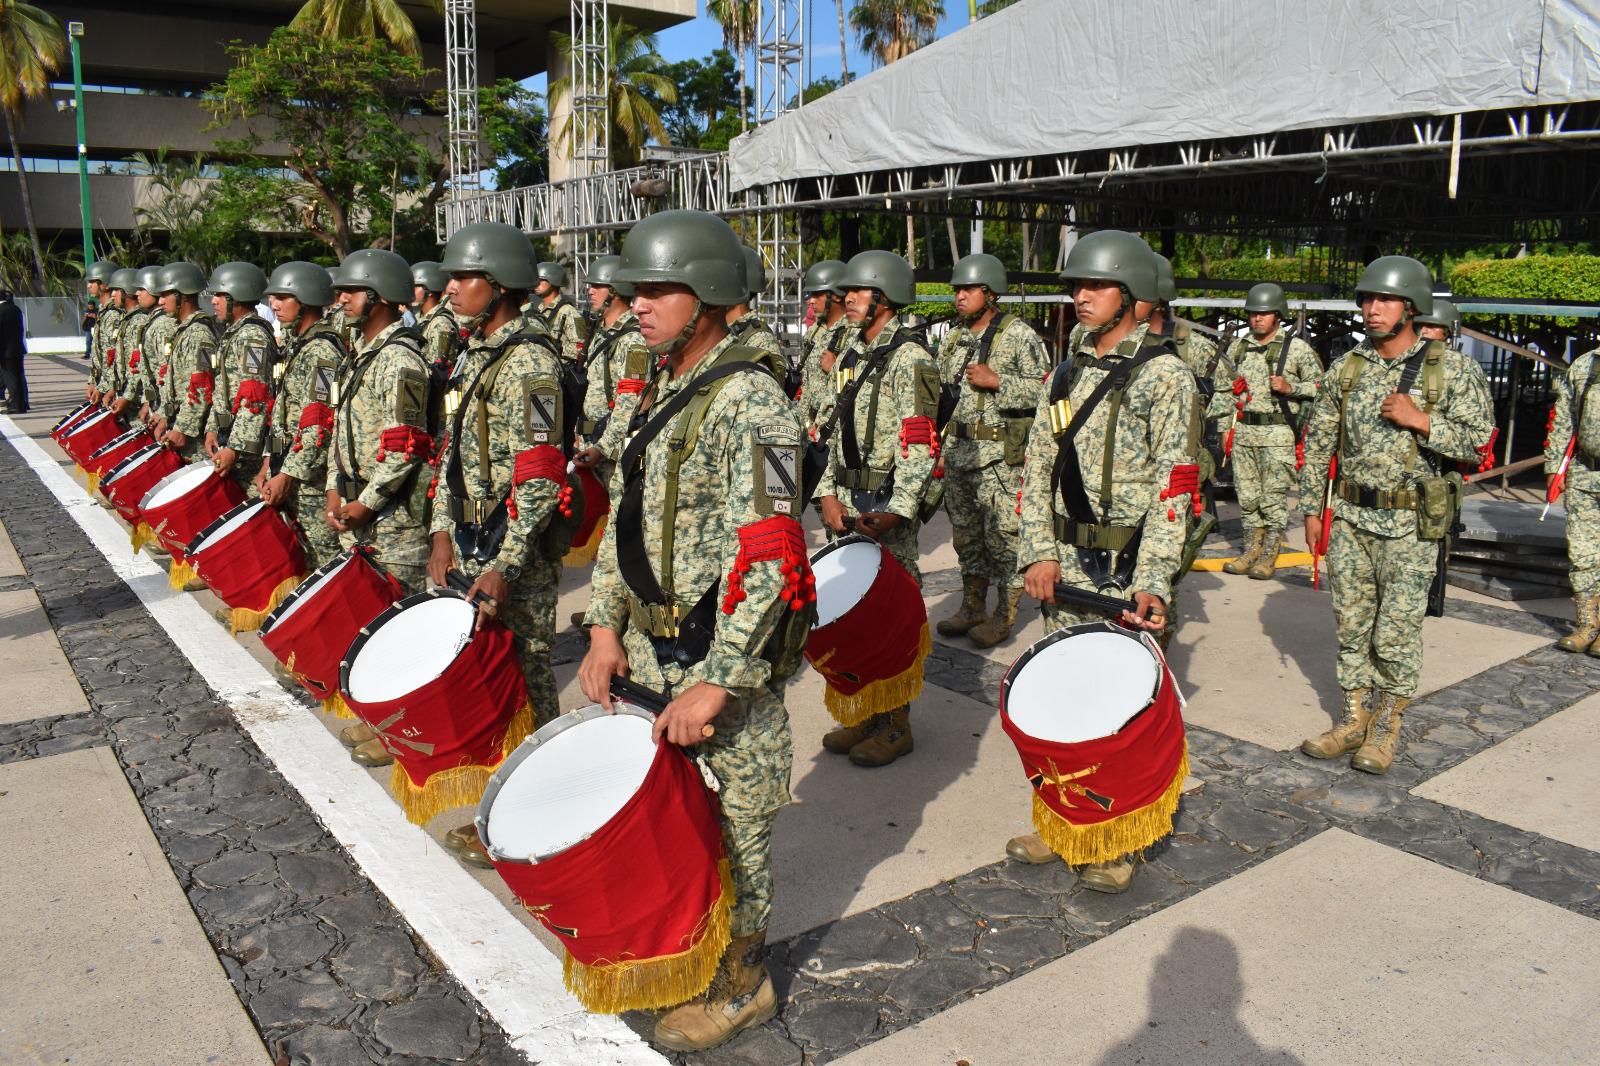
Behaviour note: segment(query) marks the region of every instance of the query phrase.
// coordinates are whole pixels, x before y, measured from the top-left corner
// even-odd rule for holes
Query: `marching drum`
[[[85,400],[64,415],[54,424],[49,432],[49,436],[59,444],[64,431],[69,428],[78,420],[97,410],[100,406],[92,401]]]
[[[140,518],[171,553],[172,565],[168,576],[172,588],[182,589],[196,574],[185,553],[186,547],[201,531],[244,500],[243,490],[231,479],[217,474],[210,461],[200,461],[185,466],[164,478],[149,490],[139,504]]]
[[[566,567],[583,567],[594,560],[605,529],[610,508],[608,493],[605,486],[591,469],[573,466],[582,494],[582,517],[573,537],[569,550],[562,559]]]
[[[605,1013],[669,1007],[693,998],[707,987],[728,944],[732,892],[714,802],[695,764],[671,743],[652,741],[653,715],[619,700],[612,715],[595,704],[562,716],[530,736],[493,775],[477,808],[476,827],[492,863],[523,906],[563,943],[565,985],[588,1010]]]
[[[116,415],[107,408],[81,418],[64,429],[59,443],[80,469],[90,454],[122,435],[124,428]]]
[[[88,478],[88,488],[91,495],[98,491],[102,478],[119,463],[143,448],[156,443],[144,426],[135,426],[88,455],[81,464]]]
[[[916,582],[888,551],[869,537],[853,534],[827,544],[810,559],[815,582],[817,618],[805,647],[806,658],[826,680],[825,704],[834,718],[846,727],[913,701],[923,689],[923,662],[932,649],[925,604]]]
[[[477,803],[495,767],[532,731],[534,715],[510,630],[494,619],[485,619],[473,629],[479,610],[455,590],[435,589],[395,602],[359,631],[340,666],[340,688],[350,709],[370,726],[395,760],[391,785],[408,818],[420,825],[450,807]]]
[[[371,561],[368,549],[344,552],[310,574],[263,620],[259,631],[263,644],[321,702],[324,711],[343,718],[355,718],[339,692],[340,663],[361,629],[404,595],[398,581]]]
[[[232,610],[231,626],[233,634],[258,630],[263,620],[301,580],[305,573],[306,560],[298,538],[279,513],[258,499],[235,506],[199,533],[185,548],[185,554],[214,593]]]
[[[1015,745],[1034,793],[1033,824],[1045,843],[1071,865],[1105,862],[1142,849],[1169,833],[1188,768],[1181,696],[1155,639],[1108,622],[1077,625],[1047,635],[1028,648],[1011,667],[1001,684],[1001,725]]]
[[[173,450],[152,444],[141,449],[111,468],[100,479],[100,490],[121,516],[133,526],[132,541],[136,551],[147,542],[154,539],[154,535],[141,518],[139,505],[149,490],[166,477],[182,469],[185,465],[181,457]]]

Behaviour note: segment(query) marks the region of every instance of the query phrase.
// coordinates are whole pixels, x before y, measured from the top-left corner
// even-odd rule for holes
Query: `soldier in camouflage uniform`
[[[202,455],[202,439],[214,394],[217,339],[214,320],[199,310],[198,296],[206,284],[206,276],[193,263],[180,262],[164,266],[157,280],[159,307],[176,322],[167,359],[166,391],[169,426],[163,439],[187,461],[193,462]]]
[[[260,268],[250,263],[230,262],[215,268],[209,283],[216,318],[225,324],[216,362],[216,402],[212,405],[206,422],[205,447],[219,474],[233,478],[249,498],[258,494],[258,481],[269,446],[269,410],[273,403],[273,376],[277,358],[277,344],[272,328],[255,310],[264,295],[268,280]]]
[[[847,532],[847,517],[856,531],[876,539],[920,584],[918,533],[923,498],[929,486],[939,446],[936,424],[940,391],[937,364],[918,338],[907,330],[898,310],[916,299],[911,265],[895,253],[873,249],[851,258],[838,283],[844,291],[848,316],[859,332],[836,366],[839,393],[860,374],[864,380],[852,403],[838,411],[839,424],[829,439],[828,463],[816,490],[824,525],[835,535]],[[914,749],[908,705],[870,717],[862,723],[833,730],[824,737],[825,750],[848,755],[857,766],[885,766]]]
[[[139,347],[141,334],[149,316],[149,310],[142,305],[137,295],[139,290],[138,272],[130,268],[121,268],[113,276],[113,288],[124,295],[119,305],[123,311],[117,339],[119,371],[119,386],[117,394],[109,405],[114,412],[121,414],[131,408],[137,413],[141,394],[140,355]]]
[[[1547,490],[1556,488],[1556,478],[1562,478],[1557,497],[1565,504],[1571,581],[1575,610],[1575,629],[1557,643],[1562,650],[1600,656],[1600,404],[1593,386],[1600,377],[1600,348],[1576,357],[1565,371],[1555,376],[1556,396],[1544,449]],[[1569,442],[1574,447],[1570,458],[1562,469]]]
[[[1487,380],[1479,366],[1466,356],[1418,336],[1413,316],[1433,311],[1432,279],[1424,264],[1404,256],[1384,256],[1369,264],[1355,289],[1368,337],[1325,372],[1309,420],[1299,491],[1308,544],[1319,540],[1325,495],[1332,497],[1333,521],[1327,559],[1338,637],[1337,677],[1344,696],[1341,719],[1332,729],[1301,744],[1305,754],[1329,760],[1355,751],[1351,765],[1368,773],[1386,773],[1399,748],[1402,713],[1417,688],[1422,660],[1422,627],[1441,542],[1419,538],[1419,502],[1423,479],[1440,473],[1446,460],[1472,461],[1489,442],[1495,425]],[[1337,454],[1337,479],[1328,494],[1329,460]]]
[[[1178,296],[1175,276],[1170,260],[1160,253],[1154,253],[1158,273],[1158,299],[1149,306],[1148,315],[1140,315],[1147,320],[1150,332],[1159,335],[1169,336],[1178,355],[1200,382],[1215,371],[1216,344],[1188,322],[1177,317],[1172,307]]]
[[[162,391],[170,373],[171,340],[176,328],[176,320],[161,309],[157,291],[161,266],[151,265],[138,270],[137,297],[139,304],[149,312],[138,338],[139,357],[138,375],[141,406],[140,419],[158,440],[163,435],[169,420]]]
[[[946,393],[958,397],[943,432],[945,443],[939,462],[945,485],[944,499],[962,575],[963,598],[955,615],[938,623],[936,629],[945,636],[965,635],[980,648],[993,647],[1011,635],[1024,585],[1016,557],[1017,518],[1016,505],[1026,444],[1049,359],[1036,332],[1020,318],[1000,312],[996,299],[1009,291],[1004,265],[995,257],[976,252],[955,263],[952,276],[958,324],[946,334],[938,354],[939,374]],[[992,618],[986,612],[986,597],[991,582],[997,586],[997,604]]]
[[[130,379],[129,361],[130,351],[125,342],[129,321],[138,307],[135,297],[136,273],[126,267],[114,271],[108,286],[111,298],[105,310],[115,312],[116,318],[111,327],[110,363],[102,378],[103,390],[102,405],[119,414],[129,405],[123,396]]]
[[[114,306],[110,286],[112,277],[120,267],[114,262],[101,260],[92,264],[86,275],[86,287],[96,306],[94,321],[90,336],[89,366],[85,392],[86,399],[100,404],[105,389],[102,383],[108,364],[106,352],[116,347],[116,329],[121,315]]]
[[[285,337],[281,359],[274,366],[276,400],[270,411],[270,457],[258,485],[259,495],[270,505],[293,517],[312,570],[331,561],[341,551],[338,534],[324,521],[328,459],[334,415],[335,387],[348,356],[340,331],[322,315],[326,305],[334,301],[334,292],[324,269],[310,262],[290,261],[277,267],[267,285],[266,294]]]
[[[803,424],[813,440],[832,415],[835,396],[834,369],[839,353],[844,351],[853,337],[854,329],[846,318],[843,297],[834,287],[846,265],[840,260],[823,260],[812,264],[807,270],[802,281],[803,294],[814,316],[813,324],[807,331],[802,342],[801,393],[797,399]]]
[[[806,553],[798,519],[801,426],[779,384],[756,366],[713,379],[723,365],[749,363],[754,353],[731,342],[722,312],[743,297],[738,240],[724,221],[700,212],[666,211],[641,220],[624,242],[618,279],[636,285],[635,309],[652,352],[668,360],[641,398],[635,459],[641,464],[636,511],[624,505],[604,536],[593,582],[591,646],[578,674],[585,696],[610,707],[609,679],[622,673],[672,699],[656,724],[657,735],[694,750],[719,783],[719,815],[733,882],[732,940],[707,991],[657,1021],[654,1042],[680,1052],[707,1049],[774,1016],[778,998],[765,966],[765,938],[773,897],[771,835],[779,810],[787,804],[793,752],[783,684],[796,668],[814,610],[792,610]],[[673,621],[711,591],[709,647],[690,646]],[[643,552],[650,579],[619,565],[619,536]],[[699,426],[682,451],[674,453],[672,437],[692,422]],[[672,414],[663,409],[687,395],[696,398]]]
[[[450,279],[437,261],[420,261],[412,264],[413,292],[412,308],[417,320],[416,327],[422,334],[424,343],[424,356],[432,371],[436,383],[445,382],[451,377],[457,357],[464,346],[462,331],[443,295]]]
[[[736,343],[761,350],[768,355],[775,374],[782,378],[787,372],[779,341],[775,333],[752,307],[768,286],[764,263],[759,253],[748,245],[742,245],[744,275],[747,292],[746,298],[727,310],[726,315],[729,331]]]
[[[119,343],[122,323],[126,314],[124,295],[111,286],[118,269],[115,265],[100,285],[99,307],[94,330],[95,358],[91,363],[91,375],[95,385],[98,401],[102,406],[109,407],[120,394],[121,374]]]
[[[1460,318],[1458,310],[1451,301],[1436,297],[1434,301],[1434,312],[1430,315],[1418,315],[1415,319],[1419,335],[1425,339],[1441,341],[1453,348],[1458,348]]]
[[[1090,591],[1108,591],[1132,598],[1139,608],[1122,616],[1123,624],[1159,632],[1165,628],[1174,586],[1180,574],[1199,473],[1194,461],[1199,413],[1194,379],[1165,338],[1150,336],[1147,324],[1138,321],[1135,302],[1157,300],[1156,264],[1149,248],[1136,235],[1107,229],[1084,236],[1071,248],[1062,277],[1072,284],[1082,331],[1081,344],[1053,374],[1040,402],[1030,434],[1024,473],[1018,552],[1028,594],[1043,602],[1047,632],[1101,618],[1055,604],[1056,582]],[[1087,889],[1121,893],[1131,882],[1134,862],[1128,857],[1082,867],[1078,879]],[[1044,863],[1056,857],[1036,833],[1009,840],[1006,853],[1023,862]],[[1060,483],[1052,476],[1061,440],[1076,415],[1082,419],[1071,441],[1077,461],[1066,465]],[[1113,372],[1123,383],[1088,408],[1088,397]],[[1074,509],[1063,501],[1063,485],[1068,495],[1082,498]]]
[[[577,367],[583,364],[588,335],[588,328],[583,316],[573,301],[562,292],[568,281],[567,270],[555,261],[544,261],[537,264],[539,282],[524,312],[538,318],[557,342],[561,356]]]
[[[609,254],[595,259],[588,278],[590,306],[598,326],[588,345],[584,403],[577,429],[579,464],[594,468],[601,483],[610,485],[613,466],[619,458],[629,422],[649,374],[652,361],[629,304],[635,291],[632,285],[615,277],[622,257]]]
[[[1302,403],[1315,399],[1323,367],[1314,350],[1298,337],[1289,337],[1286,330],[1287,302],[1281,286],[1262,282],[1248,292],[1245,307],[1250,335],[1234,341],[1226,354],[1235,374],[1228,387],[1215,390],[1206,417],[1218,419],[1232,463],[1245,540],[1245,551],[1222,566],[1225,572],[1262,580],[1273,577],[1288,516],[1288,498],[1297,480],[1297,445]]]

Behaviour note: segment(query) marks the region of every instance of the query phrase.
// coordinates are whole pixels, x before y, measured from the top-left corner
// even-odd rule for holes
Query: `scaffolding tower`
[[[479,120],[475,0],[444,0],[444,15],[448,141],[451,194],[453,199],[482,192]]]
[[[607,0],[573,0],[570,10],[571,42],[570,67],[570,145],[573,174],[570,242],[575,296],[582,294],[592,259],[609,249],[609,234],[593,225],[602,213],[602,205],[594,201],[595,178],[610,171],[610,26]]]
[[[764,293],[760,308],[785,349],[796,347],[803,306],[801,250],[798,216],[775,196],[776,189],[753,193],[747,201],[755,209],[756,247],[767,263],[770,295]],[[757,125],[762,125],[778,118],[803,104],[804,0],[760,0],[761,37],[757,48],[756,81]]]

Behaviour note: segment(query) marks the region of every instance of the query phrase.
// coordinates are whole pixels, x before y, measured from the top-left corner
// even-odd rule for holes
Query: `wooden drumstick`
[[[634,704],[659,715],[664,712],[670,701],[666,695],[641,685],[621,676],[614,676],[610,682],[609,688],[612,696]],[[716,734],[713,724],[707,723],[701,727],[701,739],[710,739]]]

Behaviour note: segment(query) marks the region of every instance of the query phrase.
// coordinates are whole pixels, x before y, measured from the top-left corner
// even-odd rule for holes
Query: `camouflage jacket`
[[[168,376],[168,386],[177,411],[172,427],[192,439],[201,436],[204,432],[215,396],[217,341],[216,322],[210,316],[197,312],[177,325],[172,340]]]
[[[272,451],[283,456],[281,471],[317,490],[323,489],[327,480],[326,466],[331,445],[331,423],[338,400],[336,389],[348,357],[341,332],[325,318],[287,342],[282,357],[274,367],[276,400],[271,411]],[[322,406],[308,412],[307,408],[314,403]]]
[[[152,311],[144,329],[141,345],[140,374],[143,382],[144,400],[151,405],[152,411],[170,419],[176,414],[177,405],[172,386],[171,362],[173,351],[173,338],[178,324],[173,317],[157,309]]]
[[[103,391],[120,388],[119,369],[117,364],[120,328],[126,313],[110,301],[99,307],[93,333],[93,347],[90,371],[92,383]]]
[[[655,436],[643,454],[643,539],[648,564],[674,604],[686,612],[708,589],[739,568],[742,529],[776,516],[792,516],[798,536],[800,424],[779,383],[763,374],[749,372],[730,377],[705,408],[692,449],[682,457],[672,524],[671,572],[663,572],[663,523],[668,514],[667,475],[675,426]],[[747,700],[773,679],[763,652],[790,608],[778,595],[786,581],[779,558],[755,560],[741,576],[744,595],[715,611],[715,631],[708,656],[688,669],[669,664],[667,680],[677,690],[702,680],[727,688],[737,699]],[[656,662],[647,634],[628,625],[630,592],[618,568],[615,521],[605,530],[593,577],[587,622],[623,633],[630,663]],[[696,382],[735,342],[726,337],[676,380],[664,368],[648,386],[641,404],[663,404]],[[788,472],[790,485],[776,484],[767,467],[777,463]],[[680,423],[695,407],[675,416]]]
[[[853,342],[857,330],[843,316],[834,325],[817,322],[806,333],[803,345],[802,386],[798,403],[802,420],[809,432],[824,426],[832,415],[837,392],[835,376],[832,371],[822,371],[821,358],[830,350],[838,356]]]
[[[1595,384],[1600,385],[1600,348],[1576,357],[1566,370],[1553,376],[1556,394],[1549,431],[1544,446],[1544,471],[1548,475],[1558,473],[1569,440],[1577,429],[1576,447],[1566,475],[1566,486],[1590,492],[1600,491],[1600,388],[1587,387],[1591,374],[1597,378]],[[1575,420],[1573,407],[1581,394],[1583,410]]]
[[[1277,394],[1271,391],[1270,379],[1276,372],[1284,331],[1280,328],[1271,339],[1263,343],[1248,335],[1234,340],[1226,353],[1233,367],[1230,372],[1219,362],[1214,378],[1216,389],[1206,413],[1206,418],[1217,418],[1222,432],[1234,428],[1234,444],[1246,446],[1293,446],[1297,437],[1295,428],[1284,424],[1249,424],[1237,418],[1239,401],[1244,401],[1244,412],[1260,415],[1282,415]],[[1299,419],[1303,414],[1303,402],[1315,399],[1323,368],[1314,350],[1299,337],[1288,337],[1283,375],[1290,384],[1290,409]],[[1245,378],[1244,392],[1234,392],[1238,377]]]
[[[142,336],[153,312],[136,307],[124,313],[118,333],[118,353],[117,360],[120,368],[119,395],[137,407],[144,395]]]
[[[271,326],[253,312],[226,327],[219,343],[215,372],[215,399],[206,421],[206,431],[226,436],[227,446],[245,455],[259,457],[269,449],[269,413],[273,403],[273,377],[277,356],[277,345]]]
[[[781,355],[781,348],[778,338],[763,318],[756,311],[749,311],[728,325],[729,332],[736,343],[749,347],[753,347],[775,355]]]
[[[1017,317],[996,313],[995,329],[986,363],[999,377],[999,389],[980,389],[967,382],[965,368],[976,364],[982,336],[965,325],[956,325],[946,334],[937,356],[941,382],[959,386],[959,398],[946,434],[943,449],[947,467],[959,470],[979,469],[1004,459],[1007,422],[1031,423],[1039,402],[1043,381],[1048,371],[1048,356],[1035,330]],[[1000,434],[995,440],[959,437],[958,426],[983,426]]]
[[[627,423],[637,405],[639,393],[649,374],[650,357],[636,318],[630,311],[625,311],[612,324],[601,326],[592,337],[586,350],[587,378],[582,417],[588,428],[580,425],[579,435],[586,443],[598,446],[609,460],[619,456]],[[639,383],[618,394],[618,383],[625,380]],[[595,427],[607,418],[605,426],[597,433]]]
[[[454,366],[464,346],[464,339],[447,301],[441,299],[434,309],[419,318],[417,326],[424,338],[424,358],[440,379],[448,378],[454,372]]]
[[[1125,391],[1112,445],[1110,498],[1102,503],[1101,487],[1111,403],[1102,401],[1093,409],[1074,438],[1079,472],[1087,495],[1103,525],[1144,528],[1131,587],[1169,600],[1173,578],[1181,564],[1192,506],[1190,495],[1162,498],[1172,481],[1174,469],[1192,466],[1199,433],[1198,400],[1193,375],[1174,353],[1156,357],[1138,369]],[[1029,439],[1025,464],[1018,547],[1018,566],[1024,570],[1038,561],[1059,560],[1073,548],[1056,540],[1056,516],[1069,517],[1051,477],[1058,450],[1050,419],[1050,385],[1043,391]],[[1143,344],[1149,329],[1142,324],[1101,361],[1094,356],[1093,338],[1086,336],[1073,359],[1060,365],[1054,374],[1071,376],[1074,365],[1083,365],[1069,393],[1070,409],[1076,413],[1116,362],[1134,356]]]
[[[402,327],[397,321],[357,346],[340,377],[331,454],[327,466],[327,488],[379,512],[410,483],[432,457],[433,443],[426,433],[431,380],[418,343],[410,336],[394,337]],[[353,491],[353,496],[341,491],[341,473],[355,482],[342,488]],[[409,438],[409,448],[399,438]]]
[[[1308,422],[1303,468],[1300,472],[1300,508],[1305,515],[1321,514],[1329,460],[1338,446],[1341,400],[1339,375],[1352,356],[1360,355],[1367,361],[1346,402],[1344,445],[1339,459],[1338,478],[1362,487],[1391,490],[1404,489],[1413,478],[1440,471],[1440,460],[1476,461],[1478,448],[1487,444],[1494,429],[1494,414],[1487,379],[1477,363],[1459,352],[1447,350],[1443,363],[1443,394],[1429,413],[1431,426],[1425,439],[1380,417],[1383,400],[1397,388],[1405,363],[1429,342],[1419,339],[1404,355],[1391,360],[1382,358],[1366,340],[1336,362],[1324,373]],[[1365,507],[1334,497],[1334,514],[1368,532],[1391,537],[1414,534],[1416,527],[1416,511]],[[1424,405],[1425,373],[1418,374],[1410,392],[1419,409]]]
[[[1175,321],[1171,334],[1174,345],[1181,359],[1198,380],[1205,376],[1217,349],[1217,344],[1189,322]]]
[[[907,426],[920,427],[924,418],[930,432],[937,415],[939,388],[938,368],[932,356],[916,340],[902,339],[855,395],[852,419],[863,469],[875,476],[894,474],[893,495],[885,510],[911,522],[916,519],[935,464],[935,449],[926,443],[900,443]],[[841,393],[882,349],[894,341],[903,324],[898,314],[890,318],[870,342],[858,331],[835,365],[836,390]],[[849,482],[844,444],[846,436],[845,419],[852,418],[852,413],[844,411],[829,440],[829,460],[816,492],[817,497],[837,496],[850,512],[851,488]]]
[[[582,314],[570,298],[562,294],[553,304],[546,306],[534,305],[534,310],[541,319],[554,339],[562,357],[578,364],[582,363],[588,337],[586,325]]]

